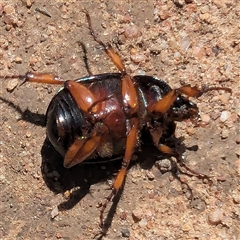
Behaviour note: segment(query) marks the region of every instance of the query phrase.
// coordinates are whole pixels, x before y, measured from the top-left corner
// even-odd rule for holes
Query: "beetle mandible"
[[[172,89],[166,82],[151,76],[131,76],[127,73],[124,65],[120,57],[114,50],[111,45],[104,44],[96,35],[92,27],[91,20],[88,12],[84,11],[86,15],[90,32],[95,41],[101,46],[118,70],[118,73],[108,73],[84,77],[76,80],[69,80],[65,81],[61,78],[51,74],[26,73],[25,75],[17,75],[24,80],[22,84],[28,82],[33,82],[45,84],[58,84],[63,86],[63,89],[58,92],[53,98],[49,105],[46,115],[46,121],[47,135],[51,143],[55,148],[64,158],[64,167],[69,168],[93,158],[110,158],[117,155],[122,154],[122,166],[118,173],[112,186],[112,191],[103,204],[100,215],[100,225],[103,226],[103,215],[108,203],[119,190],[123,184],[133,153],[137,151],[141,144],[140,139],[142,130],[147,129],[152,137],[152,141],[159,151],[175,157],[178,163],[192,173],[202,177],[209,177],[193,170],[184,163],[182,157],[177,151],[166,144],[166,140],[175,133],[176,121],[181,121],[189,119],[198,125],[205,125],[199,119],[199,114],[198,107],[192,102],[188,100],[188,97],[200,97],[203,93],[214,90],[223,90],[231,92],[231,89],[224,87],[199,88],[186,85],[176,89]],[[12,78],[17,76],[9,76],[8,78]]]

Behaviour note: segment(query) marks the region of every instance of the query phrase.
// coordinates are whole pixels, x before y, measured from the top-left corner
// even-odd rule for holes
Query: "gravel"
[[[78,42],[85,44],[89,68],[93,74],[118,71],[90,35],[85,16],[81,11],[84,8],[89,10],[94,30],[103,42],[110,43],[121,56],[128,72],[132,75],[140,73],[158,77],[164,80],[173,88],[177,88],[184,84],[203,86],[219,86],[232,88],[232,94],[221,91],[208,92],[198,99],[191,99],[200,107],[201,119],[208,123],[205,127],[196,127],[187,122],[177,124],[175,145],[178,151],[183,153],[187,165],[197,171],[212,176],[211,181],[204,180],[178,172],[171,161],[163,156],[157,156],[153,151],[141,152],[142,162],[134,161],[129,171],[122,194],[114,200],[115,205],[109,204],[104,216],[111,224],[102,239],[183,239],[240,239],[239,221],[240,165],[239,151],[240,113],[239,57],[240,53],[240,4],[236,1],[228,1],[214,0],[209,2],[180,0],[176,1],[159,0],[139,1],[77,1],[73,0],[65,1],[21,1],[9,0],[0,2],[0,76],[23,74],[30,71],[53,73],[65,79],[74,79],[89,75],[84,60],[84,50]],[[54,86],[27,83],[18,87],[16,80],[6,80],[2,77],[0,89],[1,133],[0,146],[1,222],[0,239],[92,239],[99,234],[99,206],[110,193],[108,181],[113,180],[121,165],[121,161],[100,165],[93,164],[64,169],[62,165],[62,158],[54,150],[45,138],[44,115],[50,101],[59,88]],[[46,10],[51,17],[34,9]],[[66,193],[67,199],[62,196]]]

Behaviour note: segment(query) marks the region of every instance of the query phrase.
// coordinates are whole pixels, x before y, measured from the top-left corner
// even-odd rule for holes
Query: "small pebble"
[[[230,116],[230,112],[228,111],[224,111],[221,113],[220,120],[221,122],[225,122],[229,117]]]
[[[202,13],[206,13],[209,12],[209,6],[207,5],[203,5],[200,10]]]
[[[184,223],[182,226],[182,230],[185,232],[189,232],[192,228],[192,226],[191,222],[186,222],[188,223]]]
[[[11,92],[12,91],[17,87],[18,83],[18,79],[12,79],[8,81],[7,85],[6,89],[7,87],[7,91]]]
[[[211,21],[211,14],[209,12],[205,12],[205,13],[199,15],[199,18],[203,21],[207,23],[210,23]]]
[[[54,206],[51,212],[51,218],[53,219],[57,216],[59,215],[59,211],[57,206]]]
[[[192,127],[188,127],[186,130],[189,135],[194,135],[196,131],[196,128]]]
[[[138,208],[134,210],[133,210],[132,214],[134,221],[136,221],[137,222],[141,220],[143,215],[143,211],[139,208]]]
[[[216,225],[222,222],[223,218],[223,213],[220,209],[216,209],[214,210],[209,214],[208,218],[210,223]]]
[[[212,49],[208,47],[206,47],[205,50],[207,56],[210,56],[212,53]]]
[[[224,128],[221,133],[221,138],[224,139],[228,138],[229,134],[229,130],[225,128]]]
[[[3,15],[4,7],[3,3],[1,1],[0,4],[0,16],[2,16]]]
[[[32,4],[32,1],[30,0],[26,0],[26,6],[29,8],[31,8]]]
[[[192,52],[195,57],[199,59],[203,58],[205,55],[205,51],[203,47],[195,46],[192,48]]]
[[[175,38],[170,38],[168,42],[169,47],[173,49],[178,49],[178,44]]]
[[[31,137],[31,133],[29,132],[27,132],[26,135],[27,138],[30,138]]]
[[[32,66],[38,62],[38,58],[37,60],[36,56],[32,55],[29,60],[29,64]]]
[[[145,61],[146,58],[145,55],[141,54],[133,54],[130,56],[132,61],[135,63],[139,63]]]
[[[240,148],[238,148],[235,152],[238,157],[240,157]]]
[[[189,177],[187,175],[183,174],[179,174],[178,176],[182,184],[183,183],[187,183],[189,181]]]
[[[181,56],[180,52],[176,51],[174,54],[174,56],[173,56],[176,61],[179,61],[181,57]]]
[[[10,31],[12,27],[10,24],[6,24],[5,29],[7,30],[5,31]]]
[[[182,50],[187,51],[191,44],[191,42],[189,38],[190,37],[184,37],[181,41],[181,46]]]
[[[141,31],[139,29],[136,25],[131,25],[129,26],[128,26],[125,30],[124,34],[127,39],[133,39],[139,37],[141,35]]]
[[[22,58],[18,57],[17,56],[14,60],[14,62],[19,64],[22,63]]]
[[[185,1],[183,0],[175,0],[173,1],[177,7],[182,8],[184,5]]]
[[[218,96],[218,98],[219,100],[226,104],[227,104],[231,95],[230,93],[225,93]]]
[[[57,232],[56,235],[57,240],[58,239],[62,239],[62,237],[61,233]]]
[[[122,233],[122,237],[129,238],[130,237],[130,233],[129,229],[122,229],[121,232]]]
[[[121,210],[119,216],[121,220],[126,220],[127,218],[127,213],[122,210],[122,212]]]
[[[235,163],[235,164],[237,168],[238,175],[240,176],[240,158],[236,160]]]
[[[237,204],[240,204],[240,192],[236,192],[238,191],[236,189],[232,194],[233,202]]]
[[[162,5],[159,9],[159,10],[158,14],[161,20],[165,20],[171,16],[171,11],[169,11],[169,6],[166,4]]]
[[[168,159],[164,159],[156,162],[156,166],[159,170],[161,173],[165,173],[166,172],[171,171],[172,167],[171,161]]]
[[[142,228],[145,228],[147,225],[147,220],[145,218],[143,219],[139,222],[139,226]]]
[[[144,187],[150,190],[153,190],[154,189],[154,185],[152,184],[147,183],[143,185],[145,186]]]
[[[151,171],[147,170],[146,171],[146,178],[147,176],[148,180],[152,180],[150,181],[154,180],[155,176],[154,175]]]
[[[21,142],[20,144],[21,148],[25,149],[24,148],[26,147],[26,143],[25,142]]]
[[[6,5],[4,8],[5,15],[6,14],[8,14],[6,15],[11,14],[15,12],[14,6],[12,5]]]
[[[202,123],[203,121],[206,125],[209,124],[209,123],[211,119],[209,115],[207,114],[202,114],[201,117]]]
[[[240,135],[238,135],[236,139],[236,143],[239,144],[240,144]]]
[[[237,106],[236,111],[235,109],[236,114],[240,117],[240,106]]]
[[[132,178],[134,179],[138,178],[142,175],[140,171],[136,170],[137,171],[132,171],[131,174]]]

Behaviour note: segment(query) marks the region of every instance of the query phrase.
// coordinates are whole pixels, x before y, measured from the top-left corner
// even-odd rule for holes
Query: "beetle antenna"
[[[207,87],[203,86],[202,89],[201,91],[200,89],[200,95],[199,93],[200,96],[205,93],[211,91],[215,90],[220,91],[218,90],[223,90],[227,92],[232,93],[232,89],[225,87]]]

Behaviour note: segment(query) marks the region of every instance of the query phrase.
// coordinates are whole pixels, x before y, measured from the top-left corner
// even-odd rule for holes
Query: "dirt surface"
[[[240,64],[240,3],[236,0],[211,0],[206,6],[206,1],[151,1],[79,1],[73,0],[35,1],[31,0],[21,1],[0,1],[0,75],[24,74],[28,71],[50,72],[67,79],[74,79],[88,75],[84,57],[84,49],[79,42],[83,43],[86,49],[89,67],[93,74],[116,71],[115,67],[89,34],[85,15],[81,11],[84,7],[90,12],[94,28],[103,42],[110,42],[120,54],[130,75],[144,74],[157,76],[165,80],[174,88],[179,87],[181,82],[192,85],[225,86],[232,89],[232,95],[223,91],[209,93],[194,101],[200,108],[203,119],[210,123],[204,128],[195,128],[189,123],[178,124],[176,135],[184,138],[183,143],[186,150],[184,154],[186,161],[194,170],[214,176],[211,182],[182,174],[174,174],[173,170],[162,174],[155,165],[156,155],[149,150],[141,163],[136,163],[130,168],[123,191],[108,208],[105,214],[107,218],[107,236],[99,235],[99,205],[109,193],[109,186],[119,168],[121,163],[115,162],[106,164],[77,166],[68,170],[63,168],[61,158],[54,150],[45,138],[44,115],[51,99],[59,88],[52,86],[29,83],[15,88],[16,80],[7,80],[1,79],[0,102],[1,117],[0,164],[1,203],[0,208],[0,239],[7,239],[117,239],[215,239],[240,239],[240,82],[239,74]],[[156,162],[162,167],[169,168],[169,159],[162,159]],[[47,15],[35,10],[47,11]]]

